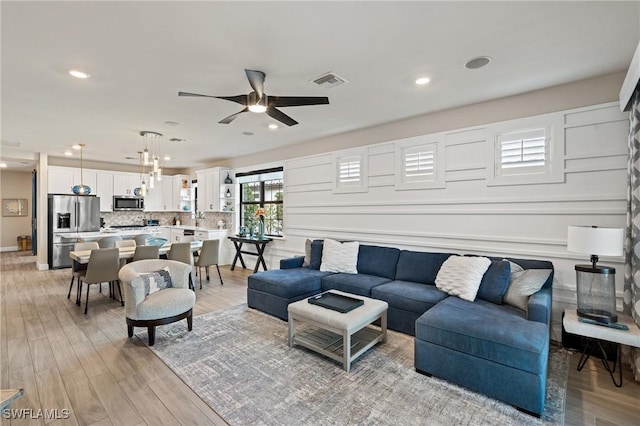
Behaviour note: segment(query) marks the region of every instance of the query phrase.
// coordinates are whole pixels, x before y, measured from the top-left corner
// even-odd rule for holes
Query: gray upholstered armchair
[[[195,292],[189,289],[189,278],[192,267],[184,263],[170,260],[155,259],[151,260],[142,260],[130,263],[120,269],[119,277],[123,285],[125,300],[126,319],[129,337],[133,336],[133,327],[148,327],[149,345],[153,345],[155,341],[155,326],[167,324],[186,318],[189,332],[192,330],[192,310],[195,303]],[[148,294],[148,277],[146,284],[141,274],[154,272],[162,270],[167,267],[171,281],[171,288],[164,288]]]

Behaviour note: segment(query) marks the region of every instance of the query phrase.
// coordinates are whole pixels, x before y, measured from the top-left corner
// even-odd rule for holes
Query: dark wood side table
[[[255,274],[261,265],[261,263],[265,272],[267,268],[264,258],[264,252],[267,244],[273,240],[270,238],[261,238],[263,239],[234,236],[230,236],[227,238],[232,241],[235,247],[236,253],[231,266],[231,270],[233,271],[238,260],[240,260],[242,267],[246,269],[246,266],[242,254],[245,254],[257,256],[254,272]],[[256,248],[256,252],[244,251],[241,247],[245,244],[253,244]]]

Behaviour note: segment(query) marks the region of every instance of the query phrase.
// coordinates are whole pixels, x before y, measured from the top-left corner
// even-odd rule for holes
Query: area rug
[[[221,311],[194,317],[193,332],[187,332],[185,321],[157,328],[156,344],[152,349],[186,384],[231,425],[408,425],[417,424],[440,425],[563,425],[569,354],[563,350],[555,349],[550,356],[545,411],[541,419],[527,415],[508,405],[441,380],[416,373],[413,364],[413,337],[390,330],[387,343],[376,346],[353,363],[350,373],[346,373],[338,363],[300,347],[289,348],[287,342],[287,323],[242,305]],[[146,343],[146,331],[138,335]]]

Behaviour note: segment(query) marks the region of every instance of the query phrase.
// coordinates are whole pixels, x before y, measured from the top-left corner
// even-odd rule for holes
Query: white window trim
[[[518,185],[564,182],[564,125],[561,114],[546,114],[539,116],[514,120],[489,125],[487,129],[486,153],[487,163],[487,186]],[[523,173],[518,173],[516,168],[507,173],[500,173],[498,169],[501,147],[498,141],[498,135],[534,129],[545,128],[545,134],[549,139],[548,149],[545,166],[537,168],[525,168],[519,169]]]
[[[333,181],[333,192],[338,194],[341,193],[359,193],[368,192],[368,157],[366,149],[354,149],[352,150],[347,150],[336,153],[333,154],[332,183]],[[339,178],[340,170],[340,164],[346,160],[349,161],[354,161],[357,159],[360,163],[360,178],[358,182],[351,182],[347,184],[341,183]]]
[[[440,140],[441,133],[434,135],[424,135],[400,140],[395,142],[395,172],[394,174],[396,190],[411,190],[445,188],[445,182],[444,178],[445,158],[443,145]],[[405,173],[405,155],[407,151],[419,151],[422,147],[426,151],[433,151],[434,159],[434,174],[423,180],[415,180],[407,179]]]

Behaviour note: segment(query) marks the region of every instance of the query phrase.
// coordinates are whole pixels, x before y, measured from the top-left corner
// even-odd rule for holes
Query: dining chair
[[[182,242],[180,243],[172,243],[167,256],[168,260],[173,260],[188,264],[193,266],[193,255],[191,249],[191,242]],[[195,290],[192,277],[190,272],[189,277],[189,288]]]
[[[117,283],[121,304],[124,306],[118,275],[120,269],[119,252],[119,248],[108,248],[104,249],[95,249],[91,251],[87,268],[79,278],[79,291],[81,295],[83,284],[87,283],[87,293],[84,313],[87,314],[88,310],[89,292],[92,284],[100,284],[107,281],[110,285],[110,296],[115,297],[113,284]]]
[[[70,299],[70,295],[73,287],[74,281],[77,277],[79,279],[83,271],[86,272],[87,264],[82,264],[75,260],[72,260],[72,277],[67,298]],[[74,251],[78,251],[98,249],[99,247],[98,242],[85,242],[81,243],[76,243],[74,246]],[[78,282],[76,297],[76,304],[79,305],[80,303],[80,293],[79,291],[80,287]]]
[[[153,235],[149,234],[139,234],[134,237],[133,240],[135,240],[137,246],[142,246],[146,245],[146,240],[149,238],[153,238]]]
[[[132,261],[133,262],[146,259],[159,259],[159,247],[155,245],[145,246],[147,245],[136,246],[136,247]]]
[[[116,240],[114,243],[116,248],[120,249],[123,248],[132,247],[136,247],[136,242],[132,239],[125,239],[121,240]],[[120,259],[120,265],[121,267],[125,265],[132,260],[122,259]]]
[[[202,289],[202,274],[200,270],[201,267],[205,267],[206,277],[207,281],[210,281],[209,271],[209,267],[215,265],[219,276],[221,285],[223,285],[223,282],[219,268],[219,246],[220,242],[217,238],[213,240],[204,240],[202,243],[202,248],[199,256],[195,263],[195,265],[199,274],[200,285],[200,289]]]
[[[115,247],[115,241],[119,241],[123,239],[119,236],[113,235],[111,236],[107,236],[102,238],[98,240],[98,244],[100,248],[111,248]]]

